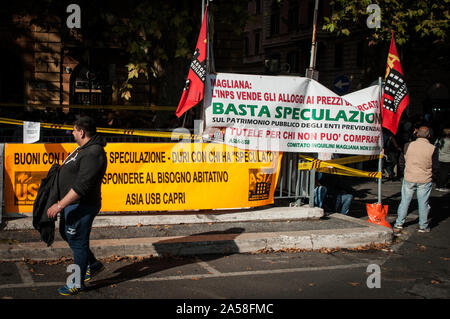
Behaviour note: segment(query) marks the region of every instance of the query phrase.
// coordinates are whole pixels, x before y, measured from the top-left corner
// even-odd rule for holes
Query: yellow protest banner
[[[103,179],[102,192],[102,212],[138,212],[236,208],[261,206],[273,203],[273,199],[281,161],[282,153],[266,151],[248,151],[221,144],[190,143],[110,143],[105,148],[107,155],[108,167]],[[61,163],[77,145],[72,143],[62,144],[5,144],[5,212],[31,213],[40,183],[53,163]]]

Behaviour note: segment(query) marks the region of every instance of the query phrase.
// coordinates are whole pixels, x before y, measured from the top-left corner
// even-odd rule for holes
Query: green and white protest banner
[[[205,91],[205,136],[220,137],[225,144],[247,149],[252,149],[291,152],[311,152],[371,155],[380,153],[380,141],[382,133],[380,111],[379,86],[374,86],[343,96],[339,96],[316,81],[308,78],[283,76],[266,76],[219,73],[207,75]]]

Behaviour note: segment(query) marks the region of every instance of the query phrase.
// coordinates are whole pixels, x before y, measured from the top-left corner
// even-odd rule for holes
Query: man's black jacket
[[[53,164],[48,173],[46,178],[42,179],[38,193],[33,206],[33,227],[40,232],[41,238],[49,247],[53,243],[55,230],[55,219],[47,217],[47,211],[49,207],[58,201],[58,189],[57,180],[59,164]]]
[[[73,203],[81,203],[89,205],[101,205],[101,188],[102,182],[107,166],[107,161],[106,154],[104,150],[106,143],[105,139],[101,136],[96,134],[84,145],[78,148],[71,153],[61,167],[59,172],[58,185],[60,192],[60,201],[72,188],[81,198]]]

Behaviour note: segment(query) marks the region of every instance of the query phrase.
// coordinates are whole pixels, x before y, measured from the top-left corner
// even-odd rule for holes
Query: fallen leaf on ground
[[[359,286],[359,283],[357,282],[349,282],[348,284],[354,287]]]

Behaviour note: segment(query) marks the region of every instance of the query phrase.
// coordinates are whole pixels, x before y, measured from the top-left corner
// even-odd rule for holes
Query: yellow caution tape
[[[324,161],[316,159],[315,158],[304,155],[299,155],[300,158],[310,161],[315,162],[315,167],[312,168],[317,168],[325,166],[329,166],[325,164],[331,163],[340,164],[348,164],[366,161],[378,159],[382,157],[381,153],[376,155],[364,155],[352,156],[334,159],[329,161]],[[312,163],[300,163],[299,166],[299,170],[302,164],[307,164],[305,165],[307,166]]]
[[[150,106],[128,105],[56,105],[34,104],[27,104],[5,103],[1,103],[0,106],[3,107],[24,107],[41,108],[45,108],[49,107],[52,108],[57,108],[72,109],[70,108],[79,109],[101,109],[122,110],[132,110],[155,111],[171,111],[175,112],[177,108],[176,106]]]
[[[150,137],[182,139],[196,140],[200,140],[202,136],[197,136],[197,135],[178,132],[153,131],[149,131],[128,129],[121,129],[103,128],[99,127],[96,131],[100,133],[115,134],[125,135],[132,136],[143,136]],[[41,121],[40,126],[44,128],[56,129],[65,130],[72,130],[74,126],[68,125],[59,124],[43,123]],[[19,120],[4,118],[0,118],[0,123],[16,125],[23,125],[23,121]]]
[[[378,178],[382,178],[382,172],[372,172],[364,171],[340,165],[342,164],[346,164],[378,159],[382,157],[380,153],[378,155],[365,155],[353,156],[326,161],[319,160],[312,157],[307,156],[303,155],[299,155],[300,158],[310,161],[306,163],[298,163],[298,170],[307,170],[316,169],[317,171],[332,174],[361,177]]]
[[[380,172],[370,172],[366,171],[358,170],[355,169],[351,171],[342,169],[340,169],[333,167],[323,167],[316,170],[319,172],[330,174],[342,175],[346,176],[361,177],[376,178],[381,179],[382,177],[382,173]]]

